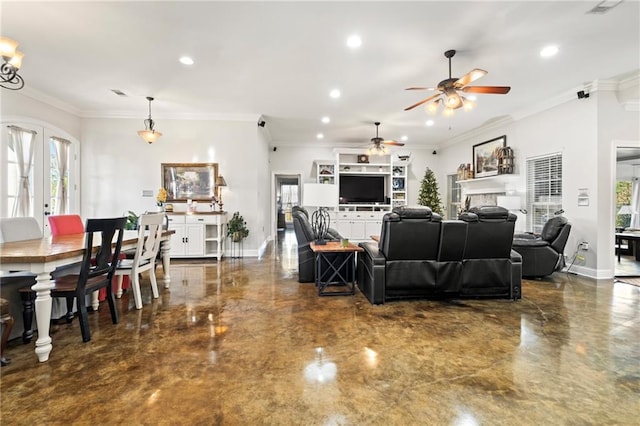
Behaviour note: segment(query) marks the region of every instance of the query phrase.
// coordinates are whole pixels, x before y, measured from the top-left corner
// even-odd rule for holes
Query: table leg
[[[170,287],[171,280],[170,271],[170,252],[171,246],[170,242],[172,237],[170,235],[166,240],[162,241],[161,245],[162,263],[164,275],[164,281],[166,290]]]
[[[40,362],[44,362],[49,359],[49,355],[52,349],[52,340],[49,334],[52,305],[51,290],[54,286],[50,276],[50,272],[42,272],[37,275],[36,284],[32,285],[32,290],[36,293],[35,308],[38,333],[38,338],[36,344],[35,352]]]

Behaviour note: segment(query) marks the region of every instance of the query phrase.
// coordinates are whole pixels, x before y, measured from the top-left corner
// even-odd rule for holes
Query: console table
[[[356,252],[363,252],[362,248],[352,243],[348,243],[345,247],[336,241],[331,241],[321,246],[311,242],[310,247],[315,254],[316,272],[316,284],[319,296],[349,295],[353,295],[355,291],[356,268],[355,257]],[[328,286],[337,286],[346,287],[345,291],[337,290],[328,290]],[[329,256],[329,254],[339,254],[340,252],[346,256]]]

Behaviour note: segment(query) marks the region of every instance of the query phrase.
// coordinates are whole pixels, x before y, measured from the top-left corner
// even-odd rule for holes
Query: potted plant
[[[239,242],[248,236],[250,230],[246,227],[246,223],[243,218],[238,212],[234,212],[233,216],[229,221],[227,225],[227,236],[231,238],[233,242]]]

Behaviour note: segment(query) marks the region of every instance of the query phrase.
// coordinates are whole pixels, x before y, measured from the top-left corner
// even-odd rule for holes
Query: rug
[[[626,284],[628,284],[640,287],[640,277],[615,277],[614,282],[618,282]]]

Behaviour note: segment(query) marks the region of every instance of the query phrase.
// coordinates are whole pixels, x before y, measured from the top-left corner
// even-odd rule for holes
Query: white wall
[[[219,174],[224,176],[228,186],[223,189],[223,204],[229,218],[234,211],[239,211],[247,223],[250,234],[244,245],[244,256],[255,256],[258,248],[264,239],[262,210],[267,211],[262,198],[269,181],[263,178],[266,168],[266,147],[258,139],[255,121],[172,120],[168,119],[156,120],[156,128],[164,134],[155,144],[146,144],[136,133],[141,127],[141,121],[132,119],[84,119],[82,123],[83,148],[82,153],[82,198],[82,216],[118,215],[129,210],[137,212],[155,209],[155,195],[161,185],[161,163],[202,162],[217,162]],[[142,190],[152,190],[154,197],[142,197]]]
[[[7,118],[13,118],[17,117],[31,119],[38,122],[50,124],[50,126],[64,130],[76,139],[80,139],[80,134],[81,122],[80,118],[72,113],[50,105],[27,95],[28,91],[26,88],[19,92],[6,90],[1,91],[0,113],[3,121]]]
[[[514,149],[516,180],[513,187],[525,203],[526,177],[526,159],[552,153],[561,152],[563,157],[563,204],[564,214],[572,224],[572,231],[565,250],[566,255],[573,256],[578,242],[587,241],[592,246],[588,252],[582,252],[586,260],[577,262],[571,269],[585,275],[602,278],[613,276],[613,197],[612,193],[615,180],[615,158],[611,157],[611,149],[614,139],[637,140],[640,118],[637,112],[625,111],[617,101],[613,92],[603,91],[592,92],[590,98],[581,100],[575,99],[518,120],[506,120],[489,128],[479,129],[453,145],[440,150],[442,157],[438,164],[437,173],[439,181],[456,170],[460,163],[469,161],[473,145],[505,134],[507,138],[507,144]],[[588,188],[590,197],[589,206],[577,206],[578,188]]]

